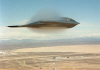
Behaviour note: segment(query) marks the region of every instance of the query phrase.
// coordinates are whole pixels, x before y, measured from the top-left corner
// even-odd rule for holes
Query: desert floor
[[[26,48],[14,50],[13,52],[78,52],[91,53],[100,53],[100,45],[70,45],[68,46],[59,46],[45,47],[31,48]]]
[[[8,50],[4,50],[2,51],[1,49],[0,58],[0,70],[100,70],[100,45],[75,45],[71,46],[58,46],[46,47],[30,48],[25,48],[13,50],[6,51]]]

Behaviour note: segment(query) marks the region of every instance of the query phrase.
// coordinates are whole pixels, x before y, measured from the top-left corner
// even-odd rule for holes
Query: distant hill
[[[22,48],[30,48],[35,47],[33,48],[38,47],[42,47],[55,46],[60,46],[73,45],[99,45],[100,43],[100,38],[91,37],[88,37],[84,38],[79,38],[69,39],[65,39],[51,40],[41,40],[29,39],[15,40],[17,39],[5,40],[0,41],[0,50],[8,50]]]

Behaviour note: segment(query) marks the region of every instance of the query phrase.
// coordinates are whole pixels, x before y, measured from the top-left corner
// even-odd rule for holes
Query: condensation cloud
[[[35,14],[29,21],[28,23],[31,23],[37,21],[46,19],[57,18],[61,17],[61,15],[57,10],[49,8],[45,8],[47,9],[42,9]]]
[[[61,13],[57,11],[57,10],[49,8],[45,8],[47,9],[43,9],[39,11],[29,20],[28,24],[31,23],[38,21],[49,19],[53,19],[58,18],[63,16],[60,14]],[[65,32],[67,30],[65,29],[52,29],[54,28],[50,29],[43,29],[33,28],[29,28],[30,30],[35,32],[38,33],[54,33]]]

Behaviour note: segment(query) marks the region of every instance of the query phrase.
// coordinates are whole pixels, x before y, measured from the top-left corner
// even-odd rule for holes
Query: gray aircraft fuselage
[[[61,18],[47,19],[38,21],[24,25],[18,26],[7,26],[10,27],[24,27],[37,28],[71,28],[79,24],[79,23],[74,20],[70,18],[61,17]]]

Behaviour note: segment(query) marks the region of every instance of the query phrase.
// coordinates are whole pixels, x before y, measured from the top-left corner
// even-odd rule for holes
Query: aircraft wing
[[[9,27],[21,27],[19,26],[6,26]]]

